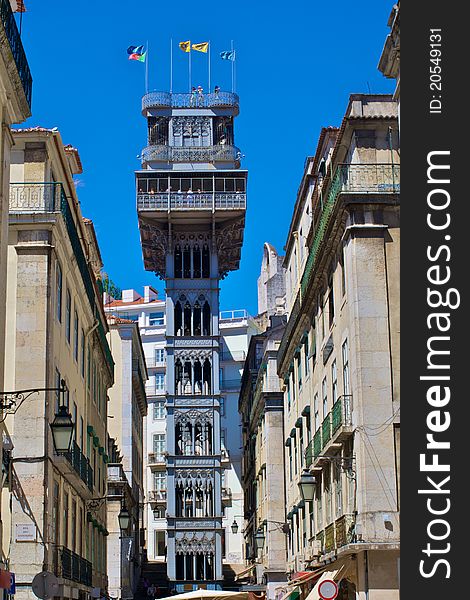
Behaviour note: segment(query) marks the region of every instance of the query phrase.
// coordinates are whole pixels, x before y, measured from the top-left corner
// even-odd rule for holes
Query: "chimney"
[[[133,302],[139,299],[140,296],[139,296],[135,290],[132,289],[122,290],[122,300],[124,303],[128,303]]]
[[[147,303],[151,302],[157,299],[158,295],[158,292],[153,287],[149,286],[144,286],[144,302]]]

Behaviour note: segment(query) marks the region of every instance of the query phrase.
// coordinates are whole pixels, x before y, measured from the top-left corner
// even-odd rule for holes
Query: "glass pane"
[[[148,182],[148,192],[154,193],[157,192],[157,180],[155,179],[149,179]]]
[[[245,179],[239,178],[238,178],[234,181],[236,181],[236,191],[243,192],[245,192]]]
[[[209,192],[213,191],[213,182],[212,178],[204,178],[203,181],[203,191],[207,191]]]
[[[191,185],[191,180],[188,178],[186,178],[181,180],[181,191],[185,192],[189,190]]]
[[[235,190],[235,183],[234,179],[230,178],[226,178],[225,181],[225,191],[230,192],[236,191]]]
[[[193,178],[192,181],[192,189],[194,192],[201,191],[202,191],[202,180],[199,178]]]
[[[225,191],[224,190],[224,180],[221,178],[217,178],[215,181],[215,183],[216,191],[221,192]]]
[[[180,181],[179,178],[171,178],[170,181],[170,185],[171,191],[175,192],[178,191],[180,185]]]
[[[168,188],[168,178],[164,177],[166,178],[161,178],[157,181],[159,181],[159,192],[166,192]]]

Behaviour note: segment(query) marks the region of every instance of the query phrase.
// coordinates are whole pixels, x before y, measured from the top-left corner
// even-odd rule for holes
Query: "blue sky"
[[[141,97],[145,90],[145,65],[127,59],[127,46],[149,43],[149,89],[168,90],[170,77],[170,41],[173,37],[173,91],[187,91],[188,81],[187,56],[177,48],[177,42],[189,39],[193,42],[212,41],[212,84],[230,90],[231,82],[230,62],[219,59],[220,50],[228,50],[233,39],[237,53],[236,80],[241,106],[240,116],[236,119],[235,142],[245,156],[242,166],[249,170],[248,207],[241,268],[222,282],[220,309],[246,308],[253,314],[257,313],[256,282],[260,270],[263,242],[270,241],[282,253],[306,156],[314,152],[321,126],[340,124],[350,93],[392,93],[394,83],[384,78],[376,68],[388,29],[386,25],[393,1],[378,0],[324,2],[292,0],[288,2],[201,2],[181,0],[177,2],[106,0],[77,2],[26,0],[28,12],[23,15],[22,36],[33,77],[33,114],[27,126],[59,127],[64,142],[78,147],[84,169],[78,188],[83,214],[94,221],[106,271],[119,287],[142,291],[143,285],[153,285],[163,292],[163,283],[143,268],[135,205],[134,170],[140,167],[137,157],[146,143],[146,124],[140,112]],[[204,54],[192,53],[192,83],[207,88],[207,60]]]

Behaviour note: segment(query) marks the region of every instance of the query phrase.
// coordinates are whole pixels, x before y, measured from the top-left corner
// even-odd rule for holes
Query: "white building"
[[[158,298],[157,290],[145,285],[143,297],[133,290],[122,290],[122,300],[105,299],[105,310],[120,317],[138,322],[145,356],[149,379],[146,384],[148,414],[144,421],[144,484],[145,496],[144,523],[147,541],[147,555],[149,562],[166,562],[166,501],[167,497],[166,478],[166,412],[165,405],[166,385],[165,381],[166,361],[164,346],[166,329],[165,316],[165,300]],[[223,545],[224,564],[242,564],[242,532],[232,533],[230,526],[243,512],[243,494],[241,484],[241,469],[242,445],[240,421],[238,413],[238,399],[242,371],[250,336],[257,331],[256,326],[245,310],[221,311],[219,323],[221,339],[220,386],[222,394],[221,424],[224,471],[222,478],[222,496],[224,511],[223,526],[225,530]]]

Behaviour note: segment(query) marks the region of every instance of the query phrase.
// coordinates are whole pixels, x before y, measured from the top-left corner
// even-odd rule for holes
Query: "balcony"
[[[166,455],[163,453],[149,453],[148,456],[148,466],[152,467],[153,466],[164,466],[166,463]]]
[[[142,112],[145,116],[147,110],[151,109],[174,108],[232,108],[238,115],[239,103],[239,99],[238,95],[234,93],[221,91],[217,94],[213,93],[208,93],[195,96],[189,93],[175,93],[152,91],[144,95],[142,99]]]
[[[80,478],[81,482],[86,486],[88,494],[93,491],[93,483],[94,475],[88,459],[82,452],[77,443],[73,440],[71,450],[68,452],[57,454],[57,459],[55,462],[57,466],[60,470],[64,470],[64,468],[60,469],[61,466],[64,467],[63,461],[60,458],[63,457],[76,475]],[[67,468],[65,471],[70,472]]]
[[[166,366],[166,357],[162,358],[152,357],[146,357],[145,361],[146,363],[147,368],[162,368]]]
[[[58,577],[76,582],[91,587],[92,583],[92,567],[91,563],[74,552],[64,547],[60,546],[55,548],[54,555],[54,574]]]
[[[154,490],[150,490],[149,493],[149,501],[156,504],[165,504],[167,499],[167,490],[162,488],[163,489]]]
[[[61,183],[10,183],[9,208],[9,213],[44,213],[59,212],[61,209],[63,190]]]
[[[344,395],[339,397],[333,406],[331,413],[331,437],[333,443],[341,442],[352,434],[352,395]]]
[[[335,454],[341,447],[342,442],[353,434],[352,417],[352,395],[344,395],[339,397],[333,406],[332,411],[327,414],[321,425],[315,433],[313,438],[305,450],[305,459],[307,468],[320,466],[324,456]]]
[[[64,190],[61,183],[49,182],[24,182],[20,183],[11,183],[9,193],[9,215],[61,213],[67,233],[82,280],[83,284],[93,315],[98,318],[97,334],[100,341],[100,345],[110,370],[114,371],[114,363],[106,337],[104,324],[99,317],[100,312],[97,300],[100,296],[97,284],[91,274],[92,272],[82,246],[81,235],[78,230]]]
[[[163,386],[156,386],[155,384],[147,383],[145,386],[146,395],[149,396],[164,396],[166,392],[165,391],[165,387]]]
[[[158,162],[189,163],[198,162],[202,163],[225,162],[234,162],[239,163],[241,156],[241,151],[237,147],[229,145],[198,146],[188,147],[179,147],[164,145],[151,145],[143,148],[141,157],[143,162]]]
[[[335,527],[336,547],[338,548],[350,543],[354,542],[354,515],[350,514],[345,514],[335,521]]]
[[[5,34],[9,44],[22,86],[29,109],[31,109],[32,89],[32,78],[20,36],[10,4],[9,0],[0,0],[0,15],[3,26],[5,30]]]
[[[400,194],[400,164],[340,164],[337,168],[329,188],[316,228],[301,282],[301,288],[302,296],[307,291],[319,253],[319,248],[323,241],[333,212],[341,195],[346,194],[361,196],[371,196],[375,198],[392,194]]]
[[[190,194],[186,193],[164,193],[138,193],[137,198],[137,211],[157,211],[184,210],[204,210],[208,211],[217,210],[246,210],[246,194],[241,192],[222,192],[194,193]]]
[[[335,527],[334,523],[332,523],[325,528],[324,542],[324,546],[325,552],[331,552],[335,547]]]

